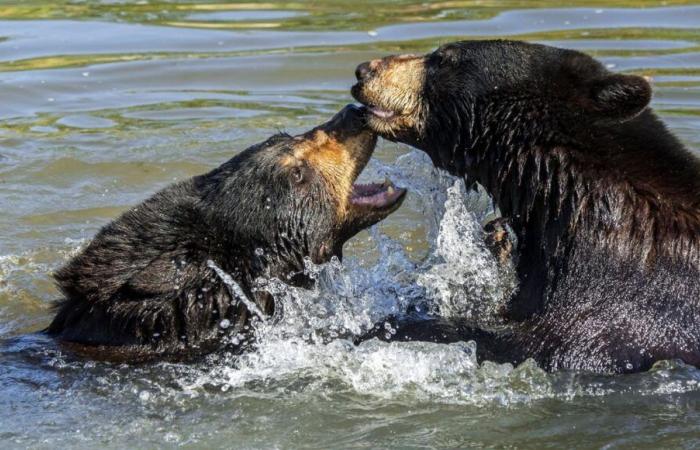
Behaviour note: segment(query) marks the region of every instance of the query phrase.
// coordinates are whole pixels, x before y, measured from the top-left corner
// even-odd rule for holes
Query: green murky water
[[[198,365],[119,366],[72,360],[43,337],[27,334],[48,325],[51,301],[58,296],[49,275],[112,217],[169,183],[205,171],[278,130],[300,131],[322,122],[348,101],[355,64],[386,53],[427,51],[442,43],[461,38],[511,37],[579,49],[602,59],[611,69],[650,75],[655,85],[654,107],[689,147],[700,151],[700,3],[688,1],[413,1],[245,2],[147,1],[24,1],[0,1],[0,394],[0,448],[143,448],[166,447],[207,448],[700,448],[700,370],[666,362],[649,373],[620,377],[544,373],[529,363],[519,367],[475,364],[469,344],[441,345],[367,343],[355,348],[343,341],[317,341],[304,335],[305,329],[339,321],[374,319],[402,305],[406,296],[428,295],[441,302],[457,286],[489,282],[470,265],[474,257],[440,247],[440,242],[461,242],[478,250],[468,231],[439,228],[440,220],[475,221],[485,202],[466,197],[450,180],[433,172],[422,156],[405,146],[381,142],[367,173],[373,176],[388,174],[412,189],[405,206],[381,225],[349,242],[345,268],[332,268],[334,283],[309,297],[296,293],[302,313],[314,309],[315,326],[296,319],[297,338],[269,333],[257,353],[241,359],[223,358]],[[467,269],[452,273],[444,262]],[[451,298],[455,308],[470,299]]]

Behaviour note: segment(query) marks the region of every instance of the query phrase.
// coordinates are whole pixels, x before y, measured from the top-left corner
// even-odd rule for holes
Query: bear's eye
[[[296,184],[301,184],[303,183],[305,179],[304,175],[304,171],[302,167],[297,166],[297,167],[292,168],[291,173],[292,181]]]

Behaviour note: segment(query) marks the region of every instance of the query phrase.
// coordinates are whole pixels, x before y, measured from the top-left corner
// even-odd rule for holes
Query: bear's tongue
[[[386,179],[383,183],[353,184],[353,191],[350,200],[351,203],[357,205],[365,205],[375,207],[383,207],[393,203],[402,195],[405,189],[396,187],[390,180]]]

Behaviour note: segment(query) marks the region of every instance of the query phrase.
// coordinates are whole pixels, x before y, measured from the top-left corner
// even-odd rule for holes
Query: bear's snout
[[[422,100],[421,96],[425,78],[425,57],[416,55],[407,54],[390,56],[361,63],[355,70],[357,82],[351,89],[351,95],[367,108],[366,121],[370,128],[384,137],[391,139],[401,138],[408,141],[417,141],[417,131],[420,126],[419,119],[419,112],[422,107]]]
[[[355,134],[365,129],[365,109],[355,105],[349,104],[341,110],[329,121],[321,127],[327,132],[339,132]]]

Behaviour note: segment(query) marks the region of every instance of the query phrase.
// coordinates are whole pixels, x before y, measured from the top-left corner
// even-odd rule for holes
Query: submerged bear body
[[[700,367],[700,161],[677,140],[647,106],[652,94],[647,81],[641,77],[610,73],[599,62],[579,52],[520,42],[489,41],[451,43],[426,56],[402,55],[359,65],[353,95],[374,113],[368,123],[386,138],[406,142],[427,152],[436,165],[485,187],[518,239],[514,257],[520,285],[500,317],[508,331],[494,333],[488,341],[498,342],[495,358],[517,362],[531,356],[548,369],[580,369],[601,372],[630,372],[648,369],[655,361],[676,358]]]
[[[371,156],[377,137],[365,127],[364,111],[348,106],[327,123],[299,136],[278,135],[246,150],[210,172],[168,187],[104,227],[85,249],[54,275],[65,298],[57,304],[58,311],[47,331],[68,346],[91,357],[114,360],[188,359],[224,347],[238,351],[250,333],[250,319],[255,315],[268,316],[274,312],[274,297],[255,286],[258,278],[277,278],[294,286],[308,287],[314,282],[305,273],[304,258],[320,263],[341,255],[343,243],[363,229],[379,221],[399,207],[406,192],[388,183],[367,185],[352,184]]]

